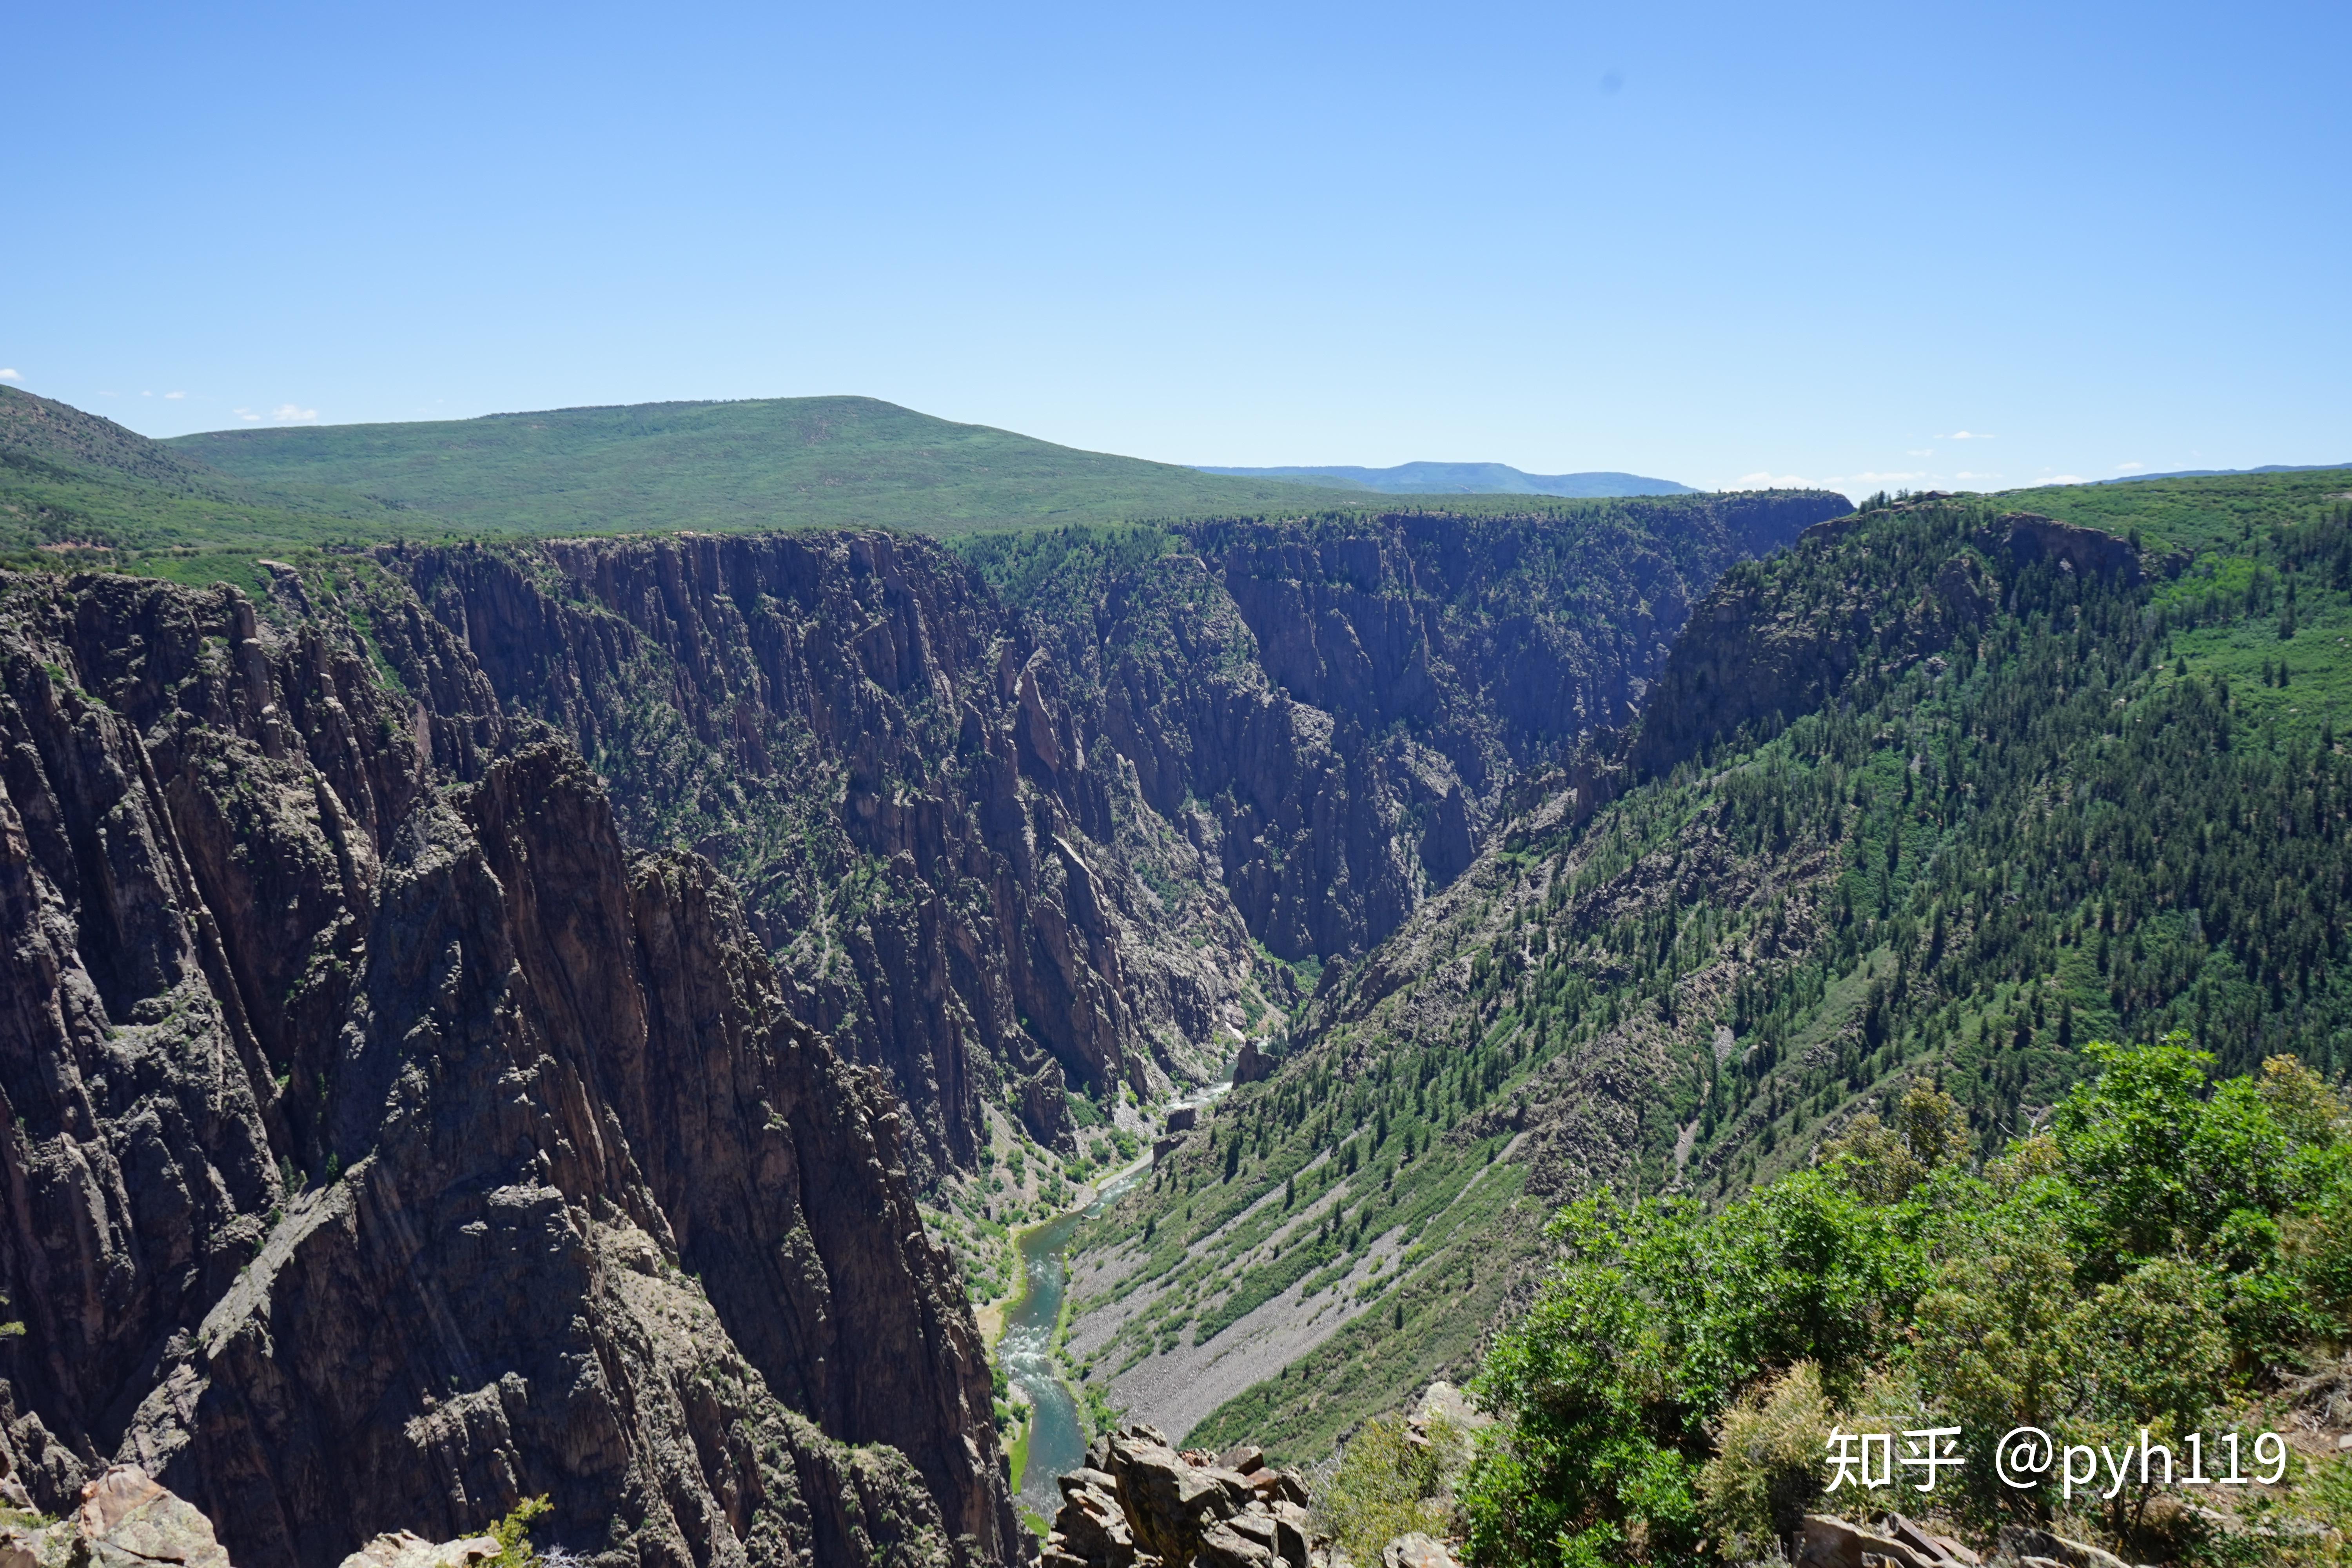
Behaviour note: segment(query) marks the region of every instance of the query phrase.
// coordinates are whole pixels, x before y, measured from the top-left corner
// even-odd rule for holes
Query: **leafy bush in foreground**
[[[1960,1426],[1967,1467],[1939,1485],[1935,1502],[1961,1527],[1988,1535],[2003,1521],[2050,1522],[2057,1488],[2019,1492],[1995,1485],[1990,1447],[2010,1427],[2036,1425],[2063,1443],[2122,1444],[2144,1427],[2159,1443],[2228,1426],[2231,1400],[2276,1383],[2345,1338],[2352,1271],[2352,1129],[2341,1100],[2293,1058],[2275,1058],[2255,1077],[2212,1083],[2212,1058],[2176,1034],[2158,1045],[2087,1047],[2099,1075],[2062,1100],[2045,1127],[1975,1171],[1963,1162],[1953,1100],[1921,1085],[1886,1127],[1864,1117],[1820,1163],[1709,1214],[1688,1198],[1623,1201],[1605,1193],[1562,1210],[1549,1231],[1564,1252],[1530,1310],[1492,1348],[1475,1391],[1505,1421],[1482,1442],[1463,1493],[1479,1564],[1691,1563],[1757,1554],[1818,1499],[1826,1426]],[[2105,1504],[2076,1498],[2070,1527],[2116,1540],[2150,1525],[2158,1486],[2130,1483]]]

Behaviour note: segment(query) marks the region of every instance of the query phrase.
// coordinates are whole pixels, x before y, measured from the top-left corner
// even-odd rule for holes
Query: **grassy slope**
[[[0,560],[17,565],[150,559],[149,571],[190,581],[249,580],[253,554],[387,535],[399,524],[396,513],[358,496],[312,487],[290,488],[239,480],[101,417],[14,389],[0,386]],[[192,552],[225,552],[219,563],[191,562]]]
[[[1856,690],[1859,711],[1728,749],[1705,768],[1638,788],[1575,830],[1553,803],[1486,857],[1328,999],[1318,1037],[1273,1082],[1236,1091],[1202,1138],[1084,1240],[1095,1258],[1146,1257],[1114,1289],[1152,1306],[1098,1355],[1097,1380],[1160,1347],[1211,1338],[1245,1307],[1291,1282],[1378,1292],[1379,1307],[1196,1427],[1205,1444],[1245,1437],[1304,1461],[1434,1375],[1457,1374],[1539,1252],[1538,1226],[1552,1203],[1601,1181],[1653,1188],[1673,1177],[1675,1142],[1691,1131],[1687,1186],[1718,1195],[1790,1168],[1861,1107],[1920,1072],[1943,1072],[1989,1139],[2048,1100],[2078,1069],[2059,1034],[2142,1037],[2174,1025],[2236,1032],[2234,1068],[2267,1049],[2298,1049],[2326,1071],[2352,1060],[2352,984],[2336,952],[2299,992],[2284,955],[2297,911],[2273,908],[2248,952],[2168,906],[2161,851],[2138,841],[2136,816],[2172,825],[2272,768],[2305,768],[2324,725],[2352,716],[2352,595],[2323,560],[2301,562],[2295,636],[2281,640],[2283,527],[2341,518],[2352,472],[2200,479],[2004,496],[1987,513],[2013,504],[2128,534],[2180,569],[2107,605],[2107,640],[2005,616],[1956,684],[1926,674]],[[1537,1191],[1458,1224],[1434,1201],[1465,1192],[1499,1135],[1532,1128],[1513,1158]],[[2274,847],[2255,810],[2221,815],[2204,841],[2213,882]],[[1912,756],[1951,757],[1955,736],[1977,745],[1969,785],[1916,806],[1901,784]],[[1801,570],[1832,595],[1864,576],[1861,536]],[[1409,1247],[1407,1266],[1365,1279],[1359,1265],[1382,1236]],[[2231,755],[2205,743],[2217,678],[2226,682]],[[1297,1173],[1299,1225],[1254,1204]],[[1937,909],[1947,912],[1948,957],[1924,960],[1923,938]],[[2229,898],[2248,921],[2245,889],[2203,894],[2217,931]],[[2112,863],[2096,888],[2077,876],[2086,843]],[[1361,1170],[1324,1200],[1336,1157],[1351,1148]],[[1717,1026],[1732,1026],[1735,1050],[1717,1063]],[[1893,877],[1879,876],[1895,832],[1905,838]],[[1313,1218],[1336,1209],[1349,1217],[1336,1235]],[[2284,688],[2264,680],[2283,659],[2294,672]],[[1909,987],[1887,997],[1901,953]]]
[[[891,526],[942,531],[1045,520],[1076,522],[1313,505],[1347,497],[1275,481],[1221,478],[1174,465],[1068,448],[987,426],[954,424],[870,398],[841,396],[569,409],[453,421],[227,431],[179,437],[166,445],[223,471],[252,481],[343,487],[471,529],[541,534],[687,528],[725,530],[797,526]]]
[[[21,567],[112,565],[196,584],[226,579],[253,589],[265,575],[256,559],[391,541],[691,528],[720,530],[872,523],[947,533],[1153,519],[1412,510],[1430,505],[1484,516],[1528,511],[1528,497],[1401,498],[1209,475],[1176,466],[1074,450],[983,426],[955,425],[866,398],[825,398],[570,410],[457,422],[220,432],[159,442],[64,404],[0,386],[0,563]]]

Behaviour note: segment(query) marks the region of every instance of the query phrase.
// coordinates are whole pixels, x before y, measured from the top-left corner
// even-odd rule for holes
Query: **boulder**
[[[2040,1558],[2066,1568],[2131,1568],[2122,1558],[2103,1549],[2077,1542],[2039,1529],[2011,1525],[2002,1527],[1997,1539],[2000,1553],[2024,1561]]]
[[[1955,1540],[1933,1532],[1898,1514],[1888,1513],[1869,1525],[1855,1524],[1835,1516],[1806,1515],[1794,1562],[1798,1568],[1980,1568],[1981,1560],[1976,1552]]]
[[[1139,1555],[1132,1530],[1114,1487],[1076,1484],[1077,1475],[1059,1478],[1066,1500],[1055,1519],[1045,1546],[1097,1568],[1133,1568]]]
[[[379,1535],[345,1558],[339,1568],[466,1568],[498,1558],[502,1548],[495,1538],[486,1535],[435,1543],[405,1530]]]
[[[1317,1542],[1310,1516],[1303,1506],[1285,1501],[1278,1501],[1271,1505],[1270,1512],[1276,1527],[1275,1541],[1276,1552],[1282,1562],[1295,1568],[1302,1568],[1309,1563]]]
[[[1934,1533],[1898,1514],[1890,1514],[1882,1521],[1883,1531],[1916,1551],[1929,1554],[1938,1562],[1960,1564],[1960,1568],[1980,1568],[1981,1559],[1975,1552],[1949,1537]]]
[[[1382,1551],[1382,1568],[1459,1568],[1458,1562],[1444,1544],[1421,1532],[1412,1532],[1392,1541]]]
[[[1257,1446],[1244,1443],[1235,1445],[1219,1457],[1216,1462],[1217,1468],[1244,1475],[1250,1475],[1265,1467],[1263,1452]]]
[[[1246,1506],[1259,1498],[1260,1494],[1255,1484],[1256,1476],[1244,1474],[1210,1463],[1196,1463],[1196,1468],[1223,1489],[1235,1509]]]
[[[1188,1463],[1179,1453],[1162,1444],[1123,1436],[1111,1442],[1111,1460],[1118,1495],[1138,1547],[1175,1563],[1191,1563],[1210,1527],[1239,1508],[1215,1478]]]
[[[1795,1561],[1797,1568],[1943,1568],[1947,1561],[1939,1554],[1920,1552],[1892,1536],[1833,1516],[1806,1515]]]
[[[1276,1469],[1269,1467],[1251,1472],[1247,1477],[1252,1491],[1258,1497],[1270,1502],[1279,1500],[1303,1507],[1309,1501],[1310,1493],[1303,1481],[1295,1471]]]
[[[1195,1568],[1276,1568],[1275,1521],[1258,1515],[1244,1515],[1213,1523],[1202,1532],[1197,1551],[1191,1561]]]
[[[1408,1420],[1414,1426],[1424,1428],[1433,1420],[1441,1416],[1465,1431],[1473,1431],[1493,1426],[1496,1418],[1476,1408],[1458,1387],[1447,1382],[1440,1381],[1431,1384]]]

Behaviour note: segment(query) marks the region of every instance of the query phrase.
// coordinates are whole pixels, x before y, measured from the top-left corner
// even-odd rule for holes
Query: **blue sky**
[[[1709,486],[1776,479],[1984,489],[2144,469],[2352,460],[2351,6],[2331,5],[1154,6],[49,5],[0,0],[0,69],[11,133],[0,365],[19,384],[160,435],[249,423],[415,419],[569,405],[855,392],[1078,446],[1188,462],[1242,464],[1496,460],[1539,471],[1620,468]]]

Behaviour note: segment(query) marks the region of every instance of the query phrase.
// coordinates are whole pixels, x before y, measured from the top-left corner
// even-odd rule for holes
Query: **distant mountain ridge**
[[[2097,481],[2101,484],[2122,484],[2150,480],[2320,471],[2343,468],[2352,468],[2352,463],[2338,464],[2289,465],[2274,464],[2242,469],[2200,469],[2131,474]]]
[[[1415,461],[1381,468],[1349,466],[1290,466],[1264,468],[1199,466],[1202,472],[1228,477],[1258,479],[1401,494],[1528,494],[1577,498],[1698,494],[1695,488],[1675,481],[1615,471],[1592,471],[1551,475],[1530,474],[1504,464]]]

